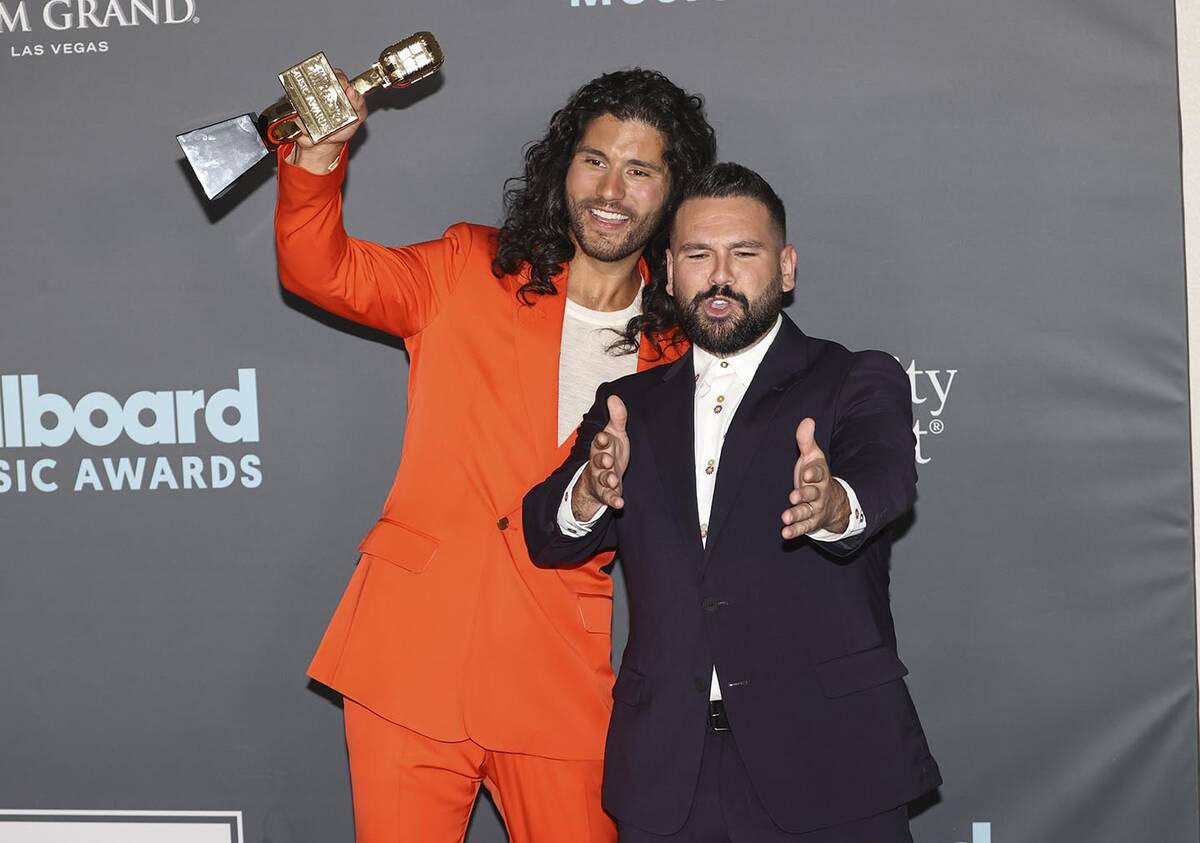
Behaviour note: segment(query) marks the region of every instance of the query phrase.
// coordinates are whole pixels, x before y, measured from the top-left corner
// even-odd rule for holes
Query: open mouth
[[[734,313],[738,303],[734,300],[720,296],[705,299],[703,303],[703,310],[706,315],[713,318],[722,318]]]
[[[614,229],[619,228],[630,221],[630,216],[622,213],[594,208],[590,208],[589,213],[591,218],[600,228]]]

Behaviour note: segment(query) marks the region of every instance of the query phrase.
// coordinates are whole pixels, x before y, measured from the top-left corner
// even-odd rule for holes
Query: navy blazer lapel
[[[750,463],[764,440],[766,431],[786,391],[802,379],[808,372],[807,338],[785,313],[779,332],[763,359],[740,403],[723,442],[705,548],[703,569],[707,567],[715,546],[722,541],[722,526],[735,502]],[[785,507],[786,501],[780,501],[780,513]]]
[[[649,404],[644,420],[649,434],[649,441],[667,505],[679,530],[683,544],[699,565],[704,550],[700,539],[695,472],[694,421],[695,382],[693,356],[690,349],[683,357],[663,369],[664,374],[661,382],[647,393]]]

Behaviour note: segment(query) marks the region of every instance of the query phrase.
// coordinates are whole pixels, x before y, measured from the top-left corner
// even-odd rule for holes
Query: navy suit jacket
[[[540,566],[563,567],[581,563],[601,549],[619,548],[629,596],[630,635],[616,682],[605,757],[604,806],[617,819],[660,835],[681,829],[691,807],[705,737],[711,669],[715,664],[734,737],[751,780],[771,818],[785,831],[801,832],[834,825],[895,808],[937,786],[941,780],[904,681],[889,605],[889,527],[915,501],[914,445],[908,379],[894,358],[877,351],[854,353],[835,343],[807,337],[787,317],[741,401],[723,444],[707,540],[701,543],[696,502],[694,455],[694,370],[691,353],[672,364],[602,385],[566,463],[525,497],[523,524],[532,559]],[[816,437],[834,473],[854,488],[868,521],[865,534],[828,546],[805,538],[785,542],[780,533],[797,456],[795,426],[806,416],[816,420]],[[587,460],[592,438],[606,426],[608,395],[620,395],[628,411],[630,454],[620,513],[608,510],[585,538],[565,538],[557,527],[558,506],[575,471]]]

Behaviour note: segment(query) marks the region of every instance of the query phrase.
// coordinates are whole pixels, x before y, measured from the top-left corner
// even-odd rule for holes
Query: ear
[[[784,292],[791,292],[795,287],[795,276],[797,260],[797,254],[793,245],[789,244],[784,246],[780,258],[780,268],[782,279],[782,288]]]
[[[674,293],[673,288],[673,256],[670,248],[665,249],[666,267],[666,290],[667,294],[673,297]]]

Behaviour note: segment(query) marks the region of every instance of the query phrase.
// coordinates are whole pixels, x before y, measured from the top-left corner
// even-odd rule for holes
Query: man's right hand
[[[607,399],[609,421],[605,428],[594,437],[590,448],[589,461],[574,488],[571,501],[573,515],[580,522],[590,521],[602,505],[616,510],[623,508],[623,476],[629,463],[629,443],[626,429],[627,411],[619,396],[613,395]]]
[[[335,73],[358,116],[357,121],[340,130],[319,143],[314,143],[307,132],[302,132],[297,138],[292,163],[318,175],[327,174],[341,154],[345,144],[355,133],[363,123],[367,115],[365,99],[350,83],[345,73],[340,69],[335,69]]]

